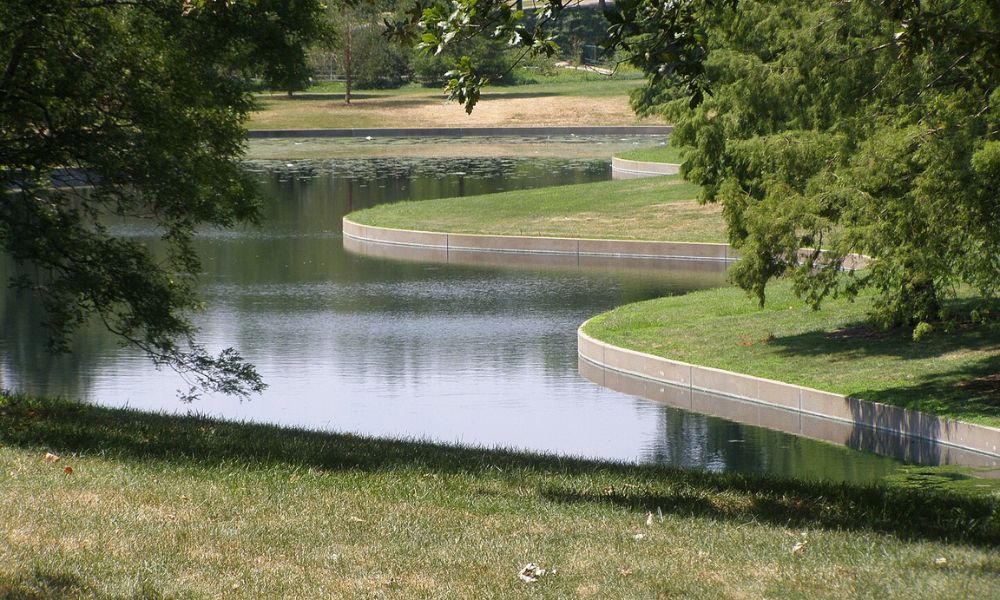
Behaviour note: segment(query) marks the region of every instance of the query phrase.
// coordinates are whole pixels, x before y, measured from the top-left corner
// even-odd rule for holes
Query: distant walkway
[[[366,128],[251,130],[247,133],[250,139],[287,138],[370,138],[431,137],[458,138],[462,137],[557,136],[588,135],[670,135],[674,127],[667,125],[660,126],[548,126],[512,127],[402,128]]]

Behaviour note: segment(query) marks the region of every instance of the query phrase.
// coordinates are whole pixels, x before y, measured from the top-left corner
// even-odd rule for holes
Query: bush
[[[353,87],[361,89],[383,89],[400,87],[411,75],[409,53],[397,44],[387,43],[378,27],[364,26],[355,29],[352,33],[352,57]]]

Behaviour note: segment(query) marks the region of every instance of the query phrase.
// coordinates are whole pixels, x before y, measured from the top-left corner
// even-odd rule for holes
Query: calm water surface
[[[209,396],[192,405],[180,404],[175,393],[184,383],[171,371],[159,371],[94,326],[81,333],[72,356],[52,358],[45,351],[37,305],[24,298],[0,295],[0,385],[41,394],[66,396],[100,404],[183,413],[187,412],[345,432],[515,448],[634,462],[651,462],[699,468],[853,480],[877,479],[900,466],[895,460],[666,407],[595,386],[578,375],[575,330],[588,317],[623,303],[723,284],[722,272],[673,270],[654,274],[580,270],[491,268],[402,262],[353,255],[343,251],[339,220],[345,212],[378,203],[609,179],[608,161],[487,159],[409,160],[382,159],[254,163],[267,197],[265,228],[201,235],[197,244],[205,263],[204,296],[209,309],[200,317],[204,342],[211,350],[234,345],[256,364],[271,387],[261,396],[245,402]],[[123,224],[116,227],[133,235],[155,237],[155,232]]]

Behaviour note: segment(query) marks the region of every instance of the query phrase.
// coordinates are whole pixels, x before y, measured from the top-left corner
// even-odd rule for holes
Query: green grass
[[[863,297],[853,304],[842,299],[826,301],[820,311],[810,311],[793,294],[788,281],[769,285],[766,305],[762,310],[738,288],[724,288],[623,306],[592,319],[585,329],[590,335],[613,344],[677,360],[769,378],[945,416],[1000,427],[1000,321],[974,327],[956,326],[952,332],[938,331],[915,343],[909,330],[877,331],[864,322],[871,297]]]
[[[351,213],[350,218],[358,223],[385,227],[461,233],[596,238],[725,242],[725,234],[719,205],[701,205],[694,200],[699,188],[674,177],[644,179],[602,182],[499,193],[479,196],[395,203]]]
[[[1000,522],[997,518],[997,491],[954,471],[938,475],[918,470],[889,485],[865,486],[755,478],[373,439],[182,417],[172,417],[7,396],[0,403],[0,598],[569,598],[915,598],[996,597],[1000,592]],[[518,580],[516,572],[529,561],[554,571],[531,585]],[[940,487],[937,483],[957,479],[973,482],[963,487]],[[57,463],[44,460],[48,452],[61,456]],[[791,551],[797,542],[807,542],[804,551]]]
[[[683,154],[685,149],[667,145],[661,145],[648,148],[639,148],[622,152],[616,153],[615,156],[623,159],[647,162],[657,162],[679,164],[683,162]]]

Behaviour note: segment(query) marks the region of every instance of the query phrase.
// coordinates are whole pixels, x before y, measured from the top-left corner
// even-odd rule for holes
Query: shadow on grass
[[[995,325],[964,328],[951,333],[934,333],[920,342],[912,341],[910,331],[903,329],[881,332],[862,322],[858,322],[833,333],[820,330],[776,338],[768,342],[787,356],[808,356],[835,355],[842,359],[863,361],[886,357],[905,360],[929,360],[962,353],[1000,350],[1000,332]],[[948,371],[939,371],[915,377],[911,384],[884,389],[864,390],[854,393],[854,397],[913,409],[953,415],[957,418],[982,417],[1000,418],[1000,353],[970,362],[966,361],[960,366]]]
[[[218,421],[197,417],[163,416],[56,401],[0,396],[0,443],[41,452],[97,454],[108,460],[162,462],[214,469],[268,467],[307,467],[331,471],[386,472],[391,470],[466,474],[510,483],[512,487],[534,486],[542,498],[559,503],[597,502],[650,512],[660,511],[742,522],[763,522],[777,525],[879,531],[905,538],[938,539],[992,546],[1000,545],[1000,511],[997,494],[960,492],[955,490],[894,485],[870,486],[780,479],[569,459],[504,451],[462,448],[415,442],[369,439],[353,436]]]
[[[93,589],[78,575],[68,572],[36,568],[29,574],[22,575],[13,581],[0,582],[0,600],[57,600],[87,598],[98,600],[124,600],[134,598],[141,598],[145,600],[152,600],[163,598],[161,592],[144,585],[132,595],[106,595]]]
[[[344,101],[345,97],[345,93],[318,93],[297,93],[291,97],[286,94],[263,94],[257,97],[259,101],[288,102],[313,101]],[[356,100],[389,99],[402,96],[377,92],[361,93],[356,93],[352,92],[351,97],[352,101]]]
[[[436,102],[445,98],[445,94],[434,88],[428,88],[424,91],[405,94],[398,94],[374,92],[369,91],[358,93],[352,92],[351,97],[352,101],[381,100],[395,107],[408,105],[422,105],[432,102]],[[284,94],[266,94],[258,96],[259,101],[278,102],[327,101],[344,101],[345,93],[298,93],[292,96]],[[512,88],[501,88],[494,91],[486,91],[481,94],[481,99],[529,99],[562,95],[555,92],[538,91],[530,92],[523,92],[505,91]]]
[[[494,91],[486,91],[481,94],[481,99],[530,99],[566,95],[553,92],[536,91],[534,92],[512,92],[500,90]]]

